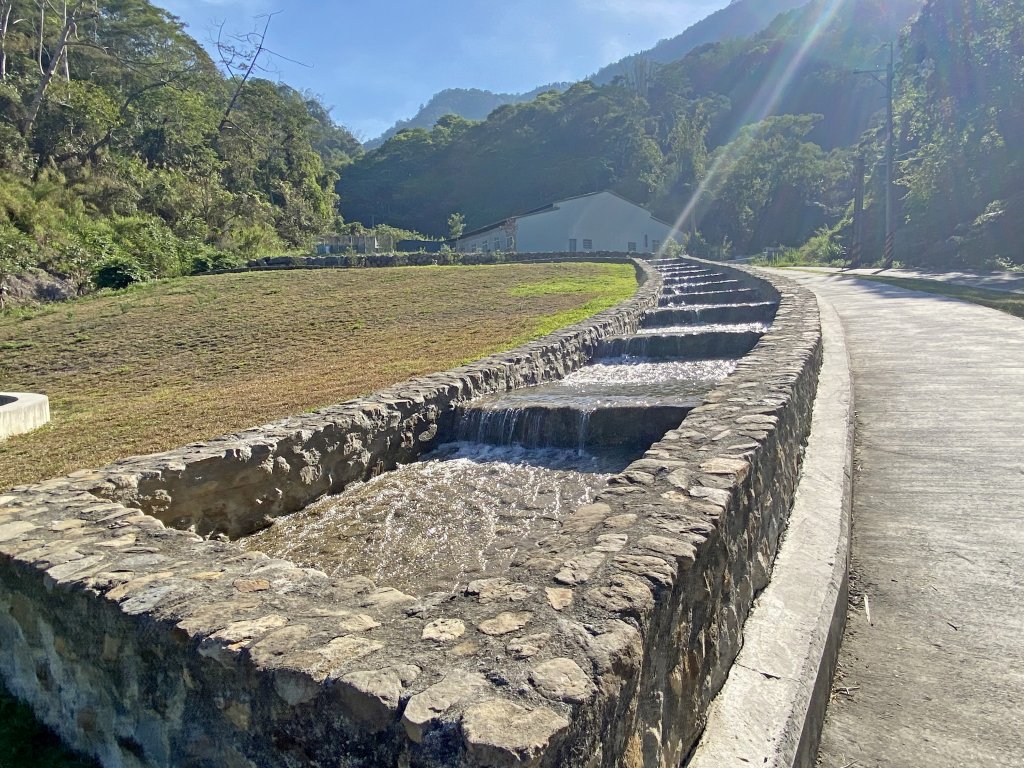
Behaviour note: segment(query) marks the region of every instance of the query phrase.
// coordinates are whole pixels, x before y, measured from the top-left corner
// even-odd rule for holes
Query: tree
[[[450,240],[456,240],[462,236],[465,231],[465,218],[462,213],[456,212],[450,215],[447,220],[449,233]]]

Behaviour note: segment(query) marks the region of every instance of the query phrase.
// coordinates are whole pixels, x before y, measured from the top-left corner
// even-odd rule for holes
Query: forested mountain
[[[719,244],[728,241],[743,252],[778,243],[798,244],[845,208],[848,199],[848,155],[835,149],[856,141],[883,104],[878,86],[868,78],[852,77],[850,67],[877,64],[880,46],[893,38],[920,6],[919,0],[850,0],[838,5],[822,0],[778,17],[768,28],[754,37],[702,46],[680,60],[601,86],[585,81],[560,94],[547,93],[530,103],[500,107],[483,123],[447,116],[432,130],[405,131],[345,169],[338,187],[345,217],[368,222],[372,217],[440,235],[449,214],[458,210],[472,228],[554,200],[609,188],[651,208],[659,216],[674,221],[713,169],[731,168],[726,182],[721,172],[696,211],[704,239]]]
[[[1024,0],[929,0],[905,40],[897,106],[899,210],[898,256],[926,264],[992,265],[995,259],[1024,267]]]
[[[79,280],[99,271],[124,278],[181,274],[202,263],[308,246],[316,235],[334,227],[337,201],[334,186],[340,169],[363,151],[348,131],[336,125],[320,102],[291,88],[251,76],[250,67],[259,39],[251,35],[231,39],[223,51],[231,72],[223,74],[174,17],[143,0],[70,0],[63,2],[0,0],[0,273],[35,263]]]
[[[455,88],[443,90],[436,94],[409,120],[401,120],[379,137],[366,142],[363,146],[367,149],[374,149],[402,130],[413,128],[432,129],[441,117],[452,114],[471,120],[484,120],[495,108],[508,104],[516,104],[533,100],[542,93],[549,91],[563,91],[571,84],[567,83],[552,83],[522,94],[499,93],[473,88],[469,89]]]
[[[628,56],[603,68],[588,79],[596,84],[608,84],[618,76],[632,77],[638,64],[664,64],[678,60],[699,46],[731,39],[748,37],[765,29],[779,14],[804,6],[810,0],[734,0],[729,5],[713,13],[674,37],[662,40],[650,49]]]
[[[693,25],[679,35],[661,41],[652,48],[626,57],[604,67],[588,79],[595,84],[608,84],[618,77],[634,77],[638,67],[667,63],[681,58],[696,47],[709,43],[748,36],[763,30],[780,13],[805,5],[809,0],[734,0],[731,4]],[[441,117],[450,114],[471,120],[484,120],[496,107],[531,101],[542,93],[552,91],[564,92],[571,83],[552,83],[521,94],[493,93],[485,90],[453,88],[439,92],[410,119],[400,121],[382,135],[364,143],[365,149],[376,149],[401,130],[416,128],[432,129]]]

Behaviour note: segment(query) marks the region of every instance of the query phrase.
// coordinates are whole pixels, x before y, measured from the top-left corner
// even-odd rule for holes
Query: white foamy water
[[[577,395],[593,397],[604,395],[632,396],[646,399],[689,397],[704,395],[735,370],[738,361],[731,359],[718,359],[691,361],[657,361],[633,357],[619,357],[602,359],[579,370],[559,382],[558,386]]]
[[[763,333],[767,332],[769,326],[764,323],[739,323],[735,324],[718,324],[678,325],[638,329],[637,335],[655,335],[670,334],[693,335],[715,332],[750,332]]]
[[[600,457],[563,450],[535,450],[461,443],[445,446],[418,463],[405,465],[347,489],[343,494],[321,499],[305,509],[276,521],[271,527],[240,541],[240,546],[321,570],[333,576],[363,575],[379,583],[416,595],[451,590],[461,581],[503,571],[527,538],[553,531],[563,516],[580,504],[588,503],[613,473],[623,470],[634,456],[611,455]]]

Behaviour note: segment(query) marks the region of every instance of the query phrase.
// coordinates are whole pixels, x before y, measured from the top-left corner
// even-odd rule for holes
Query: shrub
[[[148,280],[151,276],[138,261],[124,256],[115,256],[104,261],[95,268],[92,275],[93,283],[99,288],[123,289],[132,284]]]

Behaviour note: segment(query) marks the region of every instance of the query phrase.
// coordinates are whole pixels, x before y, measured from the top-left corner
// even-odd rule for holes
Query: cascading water
[[[702,402],[705,395],[736,368],[737,359],[648,359],[642,355],[599,358],[562,380],[478,399],[463,407],[453,439],[461,441],[443,446],[419,461],[347,488],[342,494],[320,500],[240,542],[243,547],[320,569],[334,576],[359,575],[412,594],[449,591],[469,579],[502,573],[531,544],[556,531],[566,512],[593,499],[612,474],[619,472]],[[757,335],[766,330],[773,304],[751,304],[747,324],[685,325],[670,321],[612,341],[631,352],[645,352],[649,343],[674,336],[711,338],[714,334]],[[723,304],[703,304],[651,313],[645,325],[682,316],[698,319],[703,308],[721,315]],[[693,282],[687,288],[704,289],[699,283],[723,283],[722,275],[705,269],[685,268],[674,273]],[[754,292],[738,289],[731,292],[744,299]],[[666,284],[662,296],[671,296],[674,290]]]
[[[321,570],[332,576],[359,575],[415,595],[451,590],[461,581],[504,570],[524,542],[551,533],[567,511],[590,501],[611,475],[622,470],[633,457],[621,454],[587,455],[574,450],[530,449],[462,443],[443,446],[426,458],[351,487],[338,496],[325,497],[310,506],[241,541],[241,546]]]

